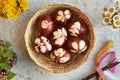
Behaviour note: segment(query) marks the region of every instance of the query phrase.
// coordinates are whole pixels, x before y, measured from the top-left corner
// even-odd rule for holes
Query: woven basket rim
[[[90,21],[86,15],[79,9],[75,7],[68,4],[58,4],[54,3],[56,4],[50,4],[42,8],[35,13],[28,23],[27,28],[25,34],[25,41],[28,52],[31,58],[36,64],[45,69],[48,71],[56,73],[63,73],[71,71],[77,68],[85,62],[88,58],[90,54],[92,49],[93,49],[94,43],[94,34],[93,27]],[[88,51],[87,51],[85,56],[81,59],[81,62],[79,61],[76,62],[76,64],[70,67],[64,68],[65,67],[62,68],[58,68],[60,67],[56,68],[51,66],[47,66],[46,67],[47,63],[44,64],[39,61],[39,57],[37,56],[32,55],[36,53],[33,49],[32,51],[31,45],[30,38],[32,35],[30,29],[31,31],[31,27],[38,16],[40,15],[41,11],[45,12],[43,11],[48,10],[49,10],[53,8],[54,7],[60,7],[71,8],[75,10],[76,12],[80,13],[81,17],[82,15],[82,20],[84,20],[88,23],[86,23],[89,28],[90,32],[89,31],[90,35],[90,39],[91,37],[90,44]]]

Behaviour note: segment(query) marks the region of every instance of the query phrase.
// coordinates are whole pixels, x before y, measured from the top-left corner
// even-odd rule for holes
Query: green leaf
[[[11,43],[7,41],[6,40],[5,45],[0,45],[0,68],[5,69],[7,71],[6,76],[7,76],[7,80],[11,80],[16,74],[8,70],[12,69],[11,68],[11,66],[8,60],[10,59],[8,58],[16,58],[17,60],[17,55],[16,55],[11,47]],[[1,72],[0,75],[0,80],[2,80],[1,76]],[[14,61],[13,63],[15,63]],[[1,42],[1,41],[0,40],[0,42]]]
[[[0,55],[1,57],[4,53],[6,49],[4,46],[0,46]]]
[[[7,80],[11,80],[12,78],[16,76],[16,74],[10,71],[8,71],[6,75],[7,76]]]
[[[8,61],[8,58],[4,58],[6,57],[2,58],[1,57],[0,67],[4,69],[10,69],[10,65]]]
[[[7,48],[9,48],[11,45],[11,43],[7,41],[6,42],[4,46]]]
[[[6,57],[10,58],[14,56],[14,52],[12,48],[9,48],[7,52],[6,53]]]
[[[0,65],[1,68],[6,69],[10,69],[11,68],[9,63],[7,62],[1,62]]]

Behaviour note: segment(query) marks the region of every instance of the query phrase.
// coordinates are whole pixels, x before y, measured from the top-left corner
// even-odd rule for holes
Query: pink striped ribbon
[[[104,59],[106,59],[109,55],[112,60],[113,60],[112,63],[115,62],[116,62],[116,55],[115,51],[110,51],[112,52],[107,52],[102,55],[98,58],[98,63],[100,64],[96,65],[96,69],[99,74],[103,80],[108,80],[106,76],[100,66],[101,66],[102,63]],[[114,67],[109,70],[113,73],[115,72],[115,67]]]

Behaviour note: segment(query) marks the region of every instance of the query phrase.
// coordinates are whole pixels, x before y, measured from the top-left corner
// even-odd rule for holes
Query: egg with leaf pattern
[[[70,52],[73,53],[80,53],[84,52],[87,48],[88,47],[86,41],[78,37],[70,37],[72,38],[68,39],[67,43],[67,47]]]

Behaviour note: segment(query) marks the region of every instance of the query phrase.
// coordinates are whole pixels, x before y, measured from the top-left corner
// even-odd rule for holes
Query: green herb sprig
[[[15,65],[17,61],[17,57],[12,48],[11,47],[11,43],[7,41],[1,40],[0,41],[0,80],[11,80],[16,74],[10,71],[11,68]]]

